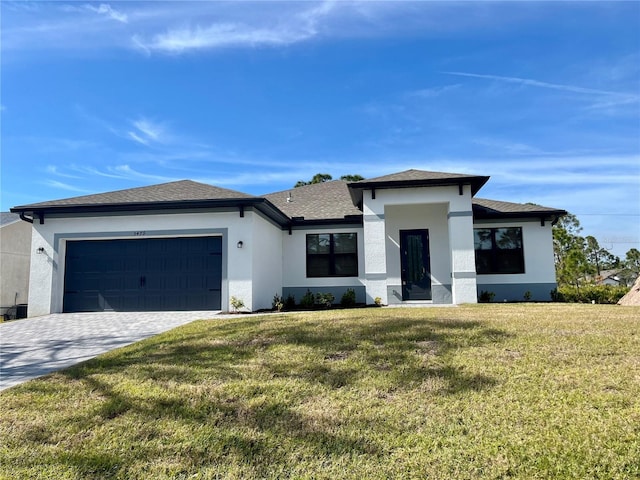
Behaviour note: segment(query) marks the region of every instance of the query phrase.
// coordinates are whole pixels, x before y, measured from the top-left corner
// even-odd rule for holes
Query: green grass
[[[578,478],[627,479],[640,477],[640,308],[596,305],[522,304],[420,309],[360,309],[200,321],[102,356],[78,366],[0,393],[0,478],[68,479],[241,478],[377,479],[398,478]]]

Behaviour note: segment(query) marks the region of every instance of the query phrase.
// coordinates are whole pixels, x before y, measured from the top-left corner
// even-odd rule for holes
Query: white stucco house
[[[33,224],[29,305],[29,316],[60,312],[116,310],[121,311],[168,310],[228,310],[231,296],[242,299],[249,310],[270,308],[275,294],[300,300],[306,291],[332,293],[338,301],[347,289],[355,290],[358,302],[373,303],[377,297],[385,304],[450,304],[475,303],[482,291],[495,293],[494,301],[523,300],[526,291],[532,300],[550,300],[550,291],[556,286],[551,227],[565,211],[553,208],[474,198],[490,177],[412,170],[356,182],[333,181],[257,196],[185,180],[170,183],[20,206],[11,209]]]
[[[17,214],[8,212],[0,212],[0,315],[12,318],[22,315],[18,306],[27,303],[28,299],[31,250],[31,239],[32,229],[30,224],[23,222]]]

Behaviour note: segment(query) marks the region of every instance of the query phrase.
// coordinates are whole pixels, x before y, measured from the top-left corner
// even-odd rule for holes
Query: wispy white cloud
[[[220,23],[202,27],[173,29],[154,36],[149,41],[140,35],[134,35],[132,38],[134,45],[147,52],[156,51],[168,53],[182,53],[186,51],[238,46],[288,45],[308,38],[313,33],[307,31],[278,26],[271,28],[260,27],[256,28],[244,24],[226,23]]]
[[[620,96],[633,96],[637,97],[638,96],[624,93],[588,88],[578,86],[552,83],[531,79],[516,77],[503,76],[449,71],[442,71],[443,74],[486,79],[529,86],[566,91],[577,93]]]
[[[47,173],[61,177],[68,178],[78,179],[82,177],[72,174],[65,172],[61,172],[57,166],[53,165],[48,165],[45,170]]]
[[[460,88],[462,84],[452,84],[450,85],[441,86],[437,87],[431,87],[408,92],[407,96],[411,97],[426,98],[432,98],[439,97],[450,92]]]
[[[179,180],[179,178],[175,177],[162,175],[152,174],[141,172],[132,168],[128,165],[119,165],[114,167],[109,167],[109,171],[115,175],[119,175],[120,178],[141,180],[157,182],[169,182]]]
[[[91,193],[91,191],[66,183],[54,180],[49,179],[41,182],[41,184],[51,187],[68,191],[79,193]]]
[[[88,4],[83,6],[86,9],[95,12],[106,17],[117,21],[123,23],[128,23],[128,15],[113,8],[108,4],[100,4],[97,8],[93,5]]]
[[[149,31],[132,35],[132,42],[135,47],[147,53],[155,52],[177,54],[190,51],[237,47],[285,46],[307,40],[317,36],[321,30],[320,25],[339,5],[334,1],[324,1],[317,3],[305,2],[298,4],[281,3],[271,5],[263,4],[257,8],[259,14],[251,13],[240,9],[244,14],[238,17],[237,12],[226,12],[227,15],[215,15],[215,21],[209,22],[203,19],[206,15],[193,18],[183,18],[183,23],[188,23],[179,27],[171,27],[160,33],[150,34]]]
[[[127,131],[126,135],[129,139],[146,146],[150,145],[152,143],[163,143],[167,141],[168,137],[166,129],[163,125],[154,122],[145,118],[141,118],[130,123],[134,126],[134,130]]]

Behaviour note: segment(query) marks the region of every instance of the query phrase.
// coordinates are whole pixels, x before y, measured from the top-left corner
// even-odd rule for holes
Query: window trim
[[[474,251],[476,270],[476,275],[521,275],[526,273],[523,230],[522,226],[483,227],[479,226],[474,228]],[[497,244],[496,239],[496,231],[502,229],[509,229],[511,228],[519,230],[520,238],[520,248],[516,249],[500,249]],[[521,260],[520,264],[522,268],[517,271],[511,272],[501,271],[494,267],[499,264],[499,258],[502,252],[509,252],[513,253],[518,251],[520,252]],[[485,249],[481,250],[475,248],[475,234],[476,230],[491,230],[491,249]],[[478,271],[478,251],[490,252],[490,271],[482,272]]]
[[[336,277],[340,278],[357,277],[359,276],[359,261],[358,240],[358,236],[357,232],[337,232],[333,233],[307,233],[305,237],[306,277],[309,278],[332,278]],[[335,251],[334,235],[355,235],[355,250],[352,252],[344,253],[336,253]],[[311,236],[319,236],[322,235],[329,235],[329,253],[321,253],[309,254],[309,240]],[[336,258],[343,256],[353,256],[355,259],[355,273],[351,274],[336,274]],[[329,259],[329,274],[311,275],[309,267],[310,259],[314,257],[324,257]]]

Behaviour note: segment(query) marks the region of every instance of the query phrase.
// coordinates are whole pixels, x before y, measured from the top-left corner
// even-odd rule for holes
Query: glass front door
[[[401,264],[402,298],[404,301],[411,300],[432,300],[430,271],[429,238],[428,230],[424,229],[418,230],[400,230]]]

